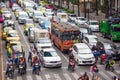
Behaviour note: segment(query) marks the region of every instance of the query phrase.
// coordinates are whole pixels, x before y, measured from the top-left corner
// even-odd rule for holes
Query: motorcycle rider
[[[89,75],[88,77],[87,72],[85,72],[82,76],[77,79],[80,80],[89,80]]]
[[[109,63],[110,68],[114,66],[113,65],[115,64],[115,62],[112,58],[111,60],[110,58]]]
[[[95,63],[97,63],[99,55],[99,54],[97,50],[95,50],[94,49],[93,54],[95,58]]]
[[[7,62],[7,64],[6,75],[8,74],[9,70],[9,68],[13,67],[13,63],[10,58],[9,58]],[[14,72],[14,67],[13,70]]]
[[[69,64],[74,61],[74,56],[71,52],[69,55],[69,59],[68,70],[69,70],[71,65]]]
[[[32,61],[33,69],[32,71],[33,75],[36,69],[35,65],[37,62],[39,67],[38,68],[40,72],[40,67],[41,67],[40,65],[40,61],[37,56],[36,56],[33,62]]]

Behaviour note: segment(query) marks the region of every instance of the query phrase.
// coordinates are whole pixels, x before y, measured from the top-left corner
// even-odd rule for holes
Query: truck
[[[28,33],[28,40],[31,42],[35,42],[39,39],[37,38],[49,38],[49,34],[48,30],[44,29],[36,28],[38,27],[32,27],[34,28],[29,28]]]
[[[120,23],[114,23],[108,20],[102,20],[100,24],[100,30],[102,33],[104,38],[108,38],[112,40],[110,41],[119,41],[120,39]]]

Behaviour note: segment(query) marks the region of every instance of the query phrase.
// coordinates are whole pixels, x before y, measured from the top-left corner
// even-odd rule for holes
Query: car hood
[[[90,27],[94,27],[95,28],[99,27],[99,25],[90,25]]]
[[[88,54],[84,53],[86,54],[79,54],[77,55],[81,58],[90,58],[94,57],[93,54]]]
[[[12,14],[6,14],[3,16],[8,17],[12,16],[10,15]]]
[[[58,56],[54,57],[43,57],[45,61],[61,61],[61,58]]]

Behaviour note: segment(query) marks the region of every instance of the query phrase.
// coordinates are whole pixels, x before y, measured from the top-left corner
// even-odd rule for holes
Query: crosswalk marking
[[[46,74],[46,76],[45,74],[46,80],[49,80],[50,79],[50,75]]]
[[[7,77],[7,80],[14,80],[12,79],[11,79]]]
[[[120,74],[120,71],[116,70],[117,73]]]
[[[22,78],[23,77],[19,76],[18,75],[17,80],[22,80]]]
[[[112,79],[105,74],[105,73],[100,71],[99,74],[100,72],[100,76],[101,74],[106,80],[110,80]]]
[[[36,79],[38,80],[42,80],[41,76],[35,75]]]
[[[29,74],[26,78],[28,79],[26,80],[32,80],[32,78]]]
[[[68,74],[66,73],[63,74],[66,80],[72,80]]]
[[[56,80],[61,80],[60,76],[58,75],[60,74],[52,74],[55,76]]]
[[[72,73],[72,74],[76,80],[79,78],[78,74],[74,73]]]
[[[117,75],[110,71],[105,71],[107,72],[112,76],[117,76]]]

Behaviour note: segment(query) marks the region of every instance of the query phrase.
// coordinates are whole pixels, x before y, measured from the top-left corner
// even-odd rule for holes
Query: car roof
[[[75,43],[74,45],[78,48],[89,48],[87,44],[83,43]]]
[[[99,22],[96,20],[90,20],[87,22]]]
[[[43,51],[47,52],[48,51],[55,51],[55,49],[53,48],[43,48]]]
[[[97,36],[96,35],[92,35],[86,34],[85,37],[92,38],[97,38]]]
[[[8,33],[17,33],[17,31],[15,30],[9,30]]]

